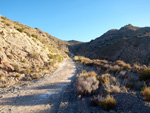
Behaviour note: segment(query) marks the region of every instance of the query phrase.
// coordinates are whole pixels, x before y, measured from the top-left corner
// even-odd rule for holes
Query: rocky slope
[[[44,32],[37,28],[32,28],[17,22],[7,19],[6,17],[0,16],[0,68],[0,86],[3,87],[7,87],[16,83],[16,81],[37,79],[44,75],[44,73],[49,73],[57,66],[55,66],[57,62],[61,62],[64,58],[68,57],[67,53],[69,53],[68,49],[66,45],[68,42],[63,41],[56,38],[47,33]]]
[[[118,29],[120,30],[114,29],[110,30],[94,40],[90,41],[91,42],[81,44],[79,45],[75,45],[73,49],[71,48],[74,53],[78,55],[82,55],[91,58],[95,58],[106,59],[114,61],[120,59],[133,64],[134,63],[138,63],[147,64],[147,66],[150,62],[150,53],[149,55],[150,47],[150,27],[146,27],[142,28],[133,26],[130,24]]]

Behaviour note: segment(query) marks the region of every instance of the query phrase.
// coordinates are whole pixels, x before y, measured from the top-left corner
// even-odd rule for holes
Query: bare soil
[[[16,89],[10,92],[10,91],[5,94],[2,95],[0,99],[0,112],[3,113],[57,113],[59,109],[61,97],[66,87],[74,80],[77,73],[76,64],[70,59],[66,59],[60,65],[58,69],[51,75],[47,75],[37,81],[25,86],[18,89]]]

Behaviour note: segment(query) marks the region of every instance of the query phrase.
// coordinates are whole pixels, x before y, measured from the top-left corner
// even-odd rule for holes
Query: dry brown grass
[[[126,63],[125,62],[121,60],[117,60],[116,63],[116,64],[120,66],[124,66]]]
[[[150,87],[145,87],[143,91],[141,91],[141,93],[145,100],[150,101]]]
[[[130,64],[126,64],[125,62],[121,60],[117,60],[116,63],[116,64],[120,66],[124,69],[131,69],[131,65]]]
[[[15,77],[20,77],[21,75],[20,74],[16,74]]]
[[[117,104],[117,102],[113,96],[108,95],[107,97],[100,100],[99,105],[102,109],[106,110],[110,110],[115,108]]]
[[[108,61],[106,60],[100,60],[101,63],[108,63]]]
[[[111,85],[110,84],[110,79],[107,75],[106,73],[105,75],[99,76],[98,79],[101,84]]]
[[[129,64],[124,64],[123,69],[131,69],[131,65]]]
[[[31,73],[31,78],[34,79],[38,79],[42,76],[41,75],[37,73],[33,73],[32,75]]]
[[[31,58],[37,59],[39,57],[39,53],[35,52],[30,52],[29,55]]]
[[[30,68],[25,70],[24,69],[24,74],[28,74],[32,72],[30,71],[33,69]]]
[[[120,67],[117,65],[110,67],[110,71],[112,72],[116,72],[120,71]]]
[[[88,73],[87,72],[86,70],[82,70],[83,75],[84,73]]]
[[[137,64],[134,64],[133,68],[139,70],[141,69],[141,66]]]
[[[17,63],[13,63],[15,64],[12,64],[14,68],[14,71],[19,72],[20,72],[20,68],[18,64]]]
[[[87,73],[89,77],[90,75],[92,78],[92,76],[96,77],[97,75],[98,74],[94,71],[91,71]]]

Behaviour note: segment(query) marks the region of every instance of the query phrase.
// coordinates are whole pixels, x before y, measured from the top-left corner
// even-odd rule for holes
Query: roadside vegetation
[[[119,104],[123,104],[117,101],[122,98],[117,98],[118,95],[125,95],[123,94],[133,95],[138,98],[138,97],[142,98],[146,101],[150,101],[150,90],[149,86],[150,86],[149,82],[150,78],[150,70],[148,66],[135,64],[133,65],[128,64],[121,60],[118,60],[114,62],[108,61],[107,60],[91,59],[81,56],[74,56],[73,60],[76,62],[81,64],[86,67],[90,67],[94,70],[87,71],[89,70],[84,70],[79,74],[77,79],[75,83],[75,87],[77,94],[82,96],[82,98],[87,97],[85,96],[90,96],[90,102],[91,106],[95,106],[100,107],[100,109],[106,110],[106,111],[119,109]]]

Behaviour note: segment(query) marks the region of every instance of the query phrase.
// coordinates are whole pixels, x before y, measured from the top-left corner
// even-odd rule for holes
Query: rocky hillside
[[[62,62],[63,58],[68,57],[67,53],[69,53],[68,49],[66,45],[68,42],[63,41],[56,38],[47,33],[44,32],[37,28],[32,28],[17,22],[11,20],[6,18],[7,17],[0,16],[0,68],[0,86],[4,85],[5,83],[5,86],[14,84],[19,80],[30,80],[39,78],[45,74],[43,73],[50,73],[58,62]]]
[[[74,46],[74,49],[72,49],[73,52],[78,55],[82,55],[93,59],[97,58],[102,59],[106,59],[114,61],[119,59],[129,63],[138,63],[147,64],[147,66],[150,62],[150,52],[149,54],[150,48],[150,27],[146,27],[142,28],[133,26],[130,24],[118,29],[120,30],[114,29],[110,30],[94,40],[90,41],[90,42],[77,45]]]

